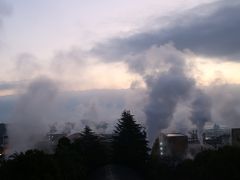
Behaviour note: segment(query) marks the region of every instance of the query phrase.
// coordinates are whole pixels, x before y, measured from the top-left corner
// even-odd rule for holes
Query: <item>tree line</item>
[[[39,150],[34,149],[19,153],[16,153],[7,158],[0,160],[0,180],[14,180],[18,179],[31,180],[86,180],[99,169],[111,164],[116,164],[123,167],[127,167],[131,169],[144,179],[158,180],[159,179],[165,180],[178,178],[187,180],[200,179],[206,180],[211,179],[240,179],[240,149],[235,147],[225,147],[216,151],[210,150],[201,152],[193,159],[187,159],[181,162],[175,163],[168,163],[172,160],[161,159],[155,150],[150,150],[146,132],[143,126],[137,123],[130,111],[124,111],[115,127],[111,141],[107,141],[102,137],[93,132],[90,127],[86,126],[77,139],[72,142],[66,137],[60,139],[52,155]]]

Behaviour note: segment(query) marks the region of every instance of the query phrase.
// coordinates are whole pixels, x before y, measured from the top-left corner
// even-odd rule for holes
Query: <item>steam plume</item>
[[[10,148],[13,151],[23,151],[29,148],[34,148],[35,143],[41,140],[46,134],[48,130],[48,121],[54,113],[53,111],[56,101],[55,102],[58,92],[58,88],[55,83],[49,80],[44,78],[40,78],[35,81],[29,85],[26,92],[20,96],[16,104],[15,111],[13,115],[11,123],[8,130],[9,134]]]
[[[202,142],[202,135],[204,126],[206,122],[211,120],[211,101],[210,97],[203,92],[204,91],[198,90],[195,92],[196,94],[192,103],[192,113],[191,120],[193,124],[197,126],[198,131],[198,135],[200,139],[201,144]]]

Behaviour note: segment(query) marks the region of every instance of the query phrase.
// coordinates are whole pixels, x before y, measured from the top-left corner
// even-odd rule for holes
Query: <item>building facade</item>
[[[177,159],[182,159],[186,157],[188,146],[188,138],[187,136],[180,133],[173,133],[163,134],[164,133],[160,134],[159,139],[160,156],[163,157],[169,157]]]

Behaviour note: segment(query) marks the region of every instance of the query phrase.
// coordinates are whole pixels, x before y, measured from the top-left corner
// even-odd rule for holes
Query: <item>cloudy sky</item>
[[[149,0],[115,1],[105,0],[99,2],[95,1],[63,0],[44,0],[40,1],[34,0],[17,1],[13,0],[1,0],[0,7],[1,28],[0,33],[0,60],[1,64],[0,73],[0,94],[3,95],[15,93],[15,89],[39,76],[48,76],[64,83],[67,90],[104,89],[125,89],[130,87],[132,83],[142,80],[139,74],[130,71],[127,63],[122,60],[124,56],[144,51],[154,45],[158,46],[171,43],[179,50],[189,50],[189,59],[195,64],[194,75],[198,78],[198,82],[204,85],[219,80],[234,83],[240,83],[238,56],[239,41],[238,34],[240,18],[238,14],[239,5],[238,1],[196,0],[164,1]]]
[[[190,128],[198,128],[201,132],[208,122],[221,124],[230,127],[240,127],[240,120],[240,12],[240,0],[170,0],[166,1],[160,0],[91,0],[87,1],[79,0],[20,0],[0,0],[0,121],[7,122],[11,121],[16,126],[9,130],[11,140],[22,135],[22,142],[29,142],[27,137],[47,133],[49,125],[55,124],[59,121],[75,123],[78,130],[87,124],[93,126],[97,129],[112,130],[113,125],[123,109],[129,109],[134,113],[137,120],[147,126],[150,141],[162,130],[185,132]]]

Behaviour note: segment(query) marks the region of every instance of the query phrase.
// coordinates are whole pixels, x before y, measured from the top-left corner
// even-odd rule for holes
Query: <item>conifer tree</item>
[[[146,139],[146,133],[142,126],[141,125],[136,123],[135,119],[134,121],[134,116],[129,112],[131,111],[123,111],[121,118],[118,121],[116,128],[114,132],[113,141],[113,149],[114,159],[115,163],[119,163],[125,165],[136,168],[143,168],[145,165],[148,159],[148,142]]]
[[[90,127],[86,126],[81,134],[80,138],[76,140],[73,144],[74,147],[84,159],[84,162],[89,169],[93,169],[105,164],[106,158],[105,148],[100,139],[91,129]]]

